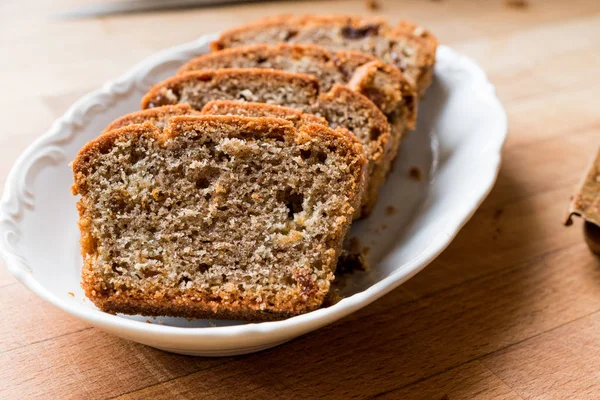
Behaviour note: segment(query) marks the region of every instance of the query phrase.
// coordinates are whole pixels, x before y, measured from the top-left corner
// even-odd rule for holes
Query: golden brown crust
[[[263,103],[215,100],[206,104],[200,113],[203,115],[236,115],[250,117],[268,117],[284,119],[293,123],[298,129],[312,124],[316,124],[328,127],[328,122],[324,118],[287,107]],[[359,145],[362,150],[362,145],[355,136],[348,130],[338,126],[334,131],[345,136],[354,143]]]
[[[577,190],[572,199],[567,216],[564,221],[565,225],[572,225],[572,216],[576,215],[581,217],[586,221],[594,224],[600,226],[600,148],[597,153],[590,163],[584,174]]]
[[[170,117],[178,115],[190,115],[199,114],[196,110],[192,109],[188,104],[177,104],[175,105],[170,105],[134,112],[121,117],[112,122],[103,132],[103,133],[126,126],[136,124],[142,124],[145,122],[152,122],[154,125],[166,123]]]
[[[82,270],[82,286],[86,294],[98,307],[106,312],[151,315],[159,316],[164,315],[192,318],[220,318],[225,319],[266,320],[280,319],[317,309],[327,294],[329,284],[319,288],[310,288],[310,295],[304,292],[307,288],[299,287],[297,298],[293,301],[288,299],[278,304],[278,308],[265,309],[263,305],[248,301],[225,288],[212,294],[196,292],[184,293],[177,289],[165,289],[149,295],[138,291],[112,291],[107,289],[98,275],[93,273],[92,262],[99,247],[91,235],[91,216],[85,208],[86,176],[92,166],[94,158],[121,141],[134,140],[142,136],[153,138],[159,143],[191,131],[197,132],[210,131],[209,127],[216,128],[225,124],[235,127],[239,137],[259,136],[264,137],[287,137],[300,144],[315,138],[328,142],[345,152],[354,184],[346,193],[353,207],[359,207],[363,173],[366,162],[361,146],[357,139],[341,130],[333,130],[318,124],[308,124],[296,130],[291,122],[273,118],[251,118],[235,116],[221,116],[204,115],[200,116],[175,116],[170,119],[167,128],[162,131],[150,123],[130,125],[104,133],[84,146],[80,151],[72,164],[75,181],[73,192],[83,196],[77,204],[80,217],[81,243],[84,266]],[[323,264],[333,272],[343,241],[349,227],[349,219],[332,240],[330,254]],[[329,281],[334,278],[331,272]]]
[[[174,93],[179,93],[182,84],[189,85],[194,82],[208,82],[212,85],[217,86],[233,78],[241,77],[245,80],[249,81],[256,80],[278,80],[288,82],[293,82],[307,86],[317,94],[319,90],[319,85],[317,80],[310,75],[298,73],[290,73],[282,71],[265,70],[256,68],[249,68],[247,69],[234,69],[214,70],[196,71],[174,76],[152,87],[149,91],[143,98],[141,104],[142,109],[152,108],[169,104],[177,104],[177,99],[166,98],[163,94],[164,90],[169,90]]]
[[[98,282],[97,277],[84,272],[82,284],[85,294],[95,305],[103,311],[111,313],[139,314],[149,316],[167,316],[193,318],[231,319],[242,320],[264,321],[284,318],[312,311],[320,307],[327,293],[326,290],[309,299],[304,300],[298,291],[298,297],[294,302],[288,301],[279,302],[280,309],[260,309],[261,304],[254,303],[238,297],[226,290],[217,291],[213,296],[202,293],[183,293],[178,290],[167,290],[155,293],[151,297],[141,293],[99,291],[95,289],[103,282]],[[223,302],[224,297],[229,300]]]
[[[336,84],[330,91],[319,96],[319,104],[325,105],[327,109],[335,109],[337,104],[347,104],[364,105],[355,107],[361,110],[366,114],[358,116],[368,120],[371,128],[372,141],[369,146],[369,162],[367,170],[367,179],[363,196],[363,205],[354,217],[358,218],[360,216],[364,217],[368,216],[376,202],[378,191],[385,181],[385,177],[391,166],[391,162],[395,158],[394,149],[394,144],[395,140],[392,136],[389,123],[384,115],[375,108],[367,107],[371,101],[361,94],[341,85]],[[383,179],[379,179],[378,176],[383,176]]]
[[[208,102],[200,112],[204,115],[235,115],[253,117],[269,117],[285,119],[293,123],[298,128],[305,125],[312,124],[319,124],[324,126],[328,126],[327,122],[324,118],[287,107],[263,103],[247,102],[220,100]]]
[[[430,83],[433,66],[435,62],[435,55],[438,43],[437,38],[430,32],[412,22],[402,21],[394,28],[390,27],[385,19],[377,17],[339,16],[328,16],[306,15],[297,17],[290,15],[279,15],[254,22],[241,27],[232,29],[221,34],[220,38],[210,46],[215,51],[238,46],[237,38],[254,33],[263,32],[270,29],[281,29],[281,34],[276,38],[280,41],[297,43],[296,38],[303,30],[316,27],[329,28],[349,37],[362,36],[375,36],[388,39],[390,43],[401,42],[409,45],[416,52],[418,73],[413,82],[419,94],[422,95]],[[394,54],[392,58],[397,58],[400,62],[404,56],[403,54]],[[393,60],[383,60],[389,62]]]
[[[331,129],[320,124],[308,124],[296,130],[291,122],[280,118],[268,117],[249,117],[229,115],[204,115],[190,116],[173,116],[169,121],[169,125],[164,131],[164,136],[168,138],[183,134],[188,130],[200,130],[204,124],[208,125],[217,123],[238,126],[240,138],[251,136],[267,136],[272,135],[292,138],[298,143],[303,143],[314,137],[331,141],[334,137],[337,141],[335,146],[340,146],[351,152],[352,157],[357,157],[361,163],[367,163],[360,141],[353,135],[346,135],[344,130]]]

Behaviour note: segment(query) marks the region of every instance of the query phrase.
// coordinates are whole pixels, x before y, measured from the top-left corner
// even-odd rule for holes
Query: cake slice
[[[346,85],[364,95],[376,104],[387,117],[399,113],[405,121],[404,125],[411,129],[414,128],[416,117],[416,95],[410,83],[399,69],[385,63],[370,55],[356,51],[340,51],[333,53],[319,46],[281,43],[277,45],[250,45],[209,53],[193,59],[180,68],[179,74],[195,71],[225,68],[265,68],[304,73],[314,76],[318,79],[322,91],[328,91],[337,83]]]
[[[341,127],[345,128],[354,134],[362,144],[368,163],[368,174],[363,199],[362,210],[357,212],[365,217],[376,203],[379,188],[383,183],[395,154],[390,132],[390,126],[385,115],[366,97],[342,85],[336,84],[327,93],[320,93],[318,81],[310,75],[266,69],[222,69],[191,72],[176,76],[160,83],[151,89],[142,100],[142,109],[184,103],[199,111],[211,100],[239,100],[265,103],[289,107],[325,118],[332,128]]]
[[[212,45],[213,51],[254,44],[277,44],[283,42],[287,43],[316,44],[332,51],[349,50],[356,50],[376,56],[383,61],[396,66],[405,74],[420,95],[424,94],[431,81],[438,42],[434,35],[422,27],[403,20],[395,27],[391,27],[384,18],[348,16],[325,16],[307,15],[303,16],[281,15],[275,17],[271,17],[224,32]]]
[[[87,295],[103,312],[196,318],[219,318],[253,320],[280,319],[314,310],[321,305],[329,289],[342,241],[349,227],[355,208],[359,206],[365,159],[360,144],[350,135],[316,124],[308,124],[297,129],[291,122],[280,119],[231,116],[174,116],[163,131],[150,123],[129,125],[106,133],[84,146],[73,162],[74,181],[73,193],[81,195],[78,205],[83,260],[82,285]]]

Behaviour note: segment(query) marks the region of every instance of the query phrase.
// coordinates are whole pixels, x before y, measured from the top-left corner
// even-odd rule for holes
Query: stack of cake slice
[[[78,203],[83,258],[82,284],[86,294],[101,310],[113,313],[255,320],[279,319],[319,309],[329,292],[344,238],[353,219],[367,217],[377,202],[378,190],[383,184],[404,137],[415,125],[419,99],[430,84],[437,43],[433,36],[421,27],[403,21],[395,29],[379,18],[301,16],[279,16],[225,32],[212,46],[214,52],[188,61],[175,76],[153,87],[142,100],[142,110],[117,119],[100,136],[82,148],[73,163],[75,182],[73,192],[82,196]]]

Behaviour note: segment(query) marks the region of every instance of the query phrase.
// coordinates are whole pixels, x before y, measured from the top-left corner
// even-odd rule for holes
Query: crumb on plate
[[[414,180],[418,181],[422,181],[423,179],[423,174],[422,170],[418,167],[417,166],[413,166],[409,168],[409,177]]]

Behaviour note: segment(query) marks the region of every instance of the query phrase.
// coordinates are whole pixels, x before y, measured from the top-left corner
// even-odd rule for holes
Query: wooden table
[[[81,323],[40,300],[0,267],[0,398],[214,398],[241,399],[326,397],[331,398],[448,399],[535,399],[600,398],[600,259],[589,253],[583,240],[580,220],[568,229],[560,225],[571,193],[600,140],[600,3],[596,0],[527,0],[528,8],[507,7],[502,0],[475,1],[469,0],[383,0],[379,13],[391,19],[410,18],[429,26],[443,42],[474,58],[487,70],[508,110],[510,129],[498,182],[489,197],[451,245],[434,263],[401,287],[365,309],[337,323],[272,350],[247,356],[212,359],[177,356],[117,338]],[[79,0],[42,1],[24,0],[0,3],[0,127],[0,184],[19,153],[48,127],[80,95],[117,76],[132,65],[160,49],[193,39],[199,35],[279,12],[351,12],[372,14],[362,1],[277,2],[197,10],[123,16],[86,20],[52,20],[49,15],[86,2]]]

